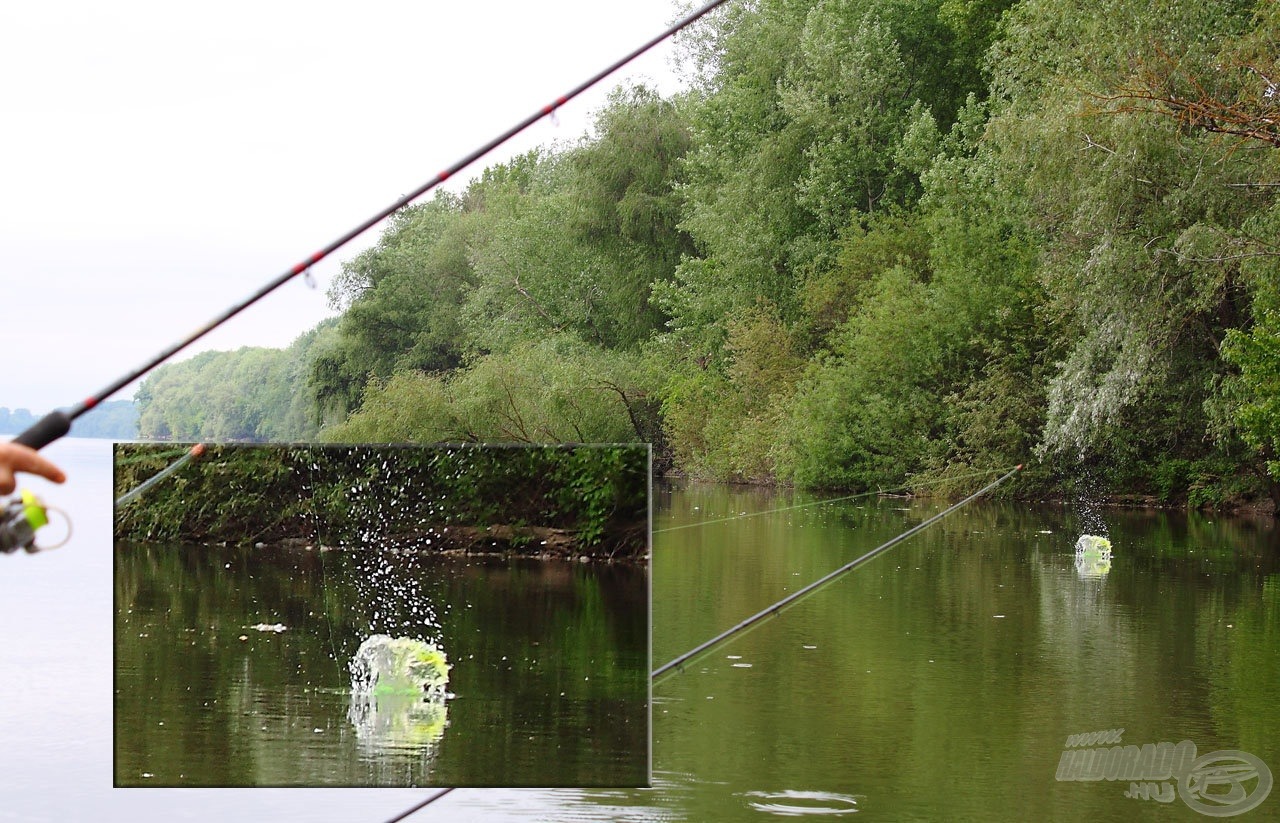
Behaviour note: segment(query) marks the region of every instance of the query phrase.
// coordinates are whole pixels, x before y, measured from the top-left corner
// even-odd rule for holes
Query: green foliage
[[[670,280],[681,257],[695,252],[690,238],[681,228],[680,163],[693,142],[690,127],[681,108],[643,87],[615,90],[595,121],[596,139],[586,142],[568,154],[570,173],[566,192],[573,206],[566,230],[576,243],[596,249],[608,262],[611,270],[605,279],[613,309],[607,316],[607,324],[616,326],[614,345],[633,346],[659,330],[666,318],[650,297],[654,284]]]
[[[1259,151],[1239,151],[1208,132],[1188,128],[1156,109],[1134,104],[1126,94],[1176,53],[1182,71],[1211,73],[1225,59],[1219,51],[1249,26],[1251,5],[1235,2],[1189,4],[1118,2],[1108,4],[1026,2],[1008,17],[992,63],[996,101],[987,137],[997,158],[996,189],[1024,204],[1026,220],[1041,249],[1040,278],[1047,298],[1038,316],[1063,352],[1048,381],[1048,406],[1040,455],[1064,465],[1082,459],[1112,483],[1169,495],[1171,478],[1195,487],[1190,474],[1164,471],[1154,478],[1140,467],[1160,467],[1157,454],[1180,465],[1222,462],[1238,455],[1238,442],[1220,420],[1230,370],[1218,351],[1232,329],[1246,324],[1241,252],[1252,217],[1272,196],[1251,185],[1274,163]]]
[[[310,376],[313,394],[320,408],[340,414],[355,408],[365,382],[371,377],[384,379],[400,369],[441,370],[459,366],[462,354],[460,310],[466,296],[476,286],[468,251],[476,226],[457,197],[441,191],[432,201],[398,212],[377,244],[346,263],[330,290],[333,308],[345,309],[335,334],[314,359]]]
[[[311,398],[305,389],[313,348],[321,348],[333,321],[328,321],[299,337],[287,350],[245,347],[233,352],[204,352],[186,361],[162,365],[143,381],[134,397],[139,410],[138,435],[145,439],[252,441],[300,440],[311,436],[316,429]]]
[[[1235,420],[1245,440],[1265,463],[1273,483],[1280,484],[1280,279],[1275,278],[1274,269],[1257,290],[1253,308],[1254,326],[1247,332],[1232,329],[1223,351],[1225,358],[1241,370],[1232,385],[1239,399]]]
[[[883,273],[872,290],[868,309],[846,322],[834,353],[814,360],[801,383],[791,413],[788,453],[784,463],[786,475],[804,486],[864,489],[897,485],[905,476],[924,467],[931,452],[931,436],[937,433],[936,409],[927,390],[930,379],[937,374],[942,360],[941,342],[930,315],[928,287],[897,266]]]
[[[248,544],[298,538],[327,545],[362,545],[374,539],[409,542],[429,532],[441,536],[447,526],[536,526],[571,532],[577,547],[627,555],[641,554],[646,550],[648,499],[648,450],[646,446],[499,448],[455,447],[419,448],[324,446],[215,446],[116,512],[117,538]],[[144,444],[119,444],[116,449],[115,491],[118,497],[168,467],[175,458],[172,450]]]
[[[250,448],[215,445],[143,494],[136,502],[117,509],[115,523],[117,538],[157,540],[180,539],[212,542],[231,538],[244,542],[315,533],[310,505],[304,494],[305,482],[298,468],[304,460],[284,448]],[[172,448],[145,444],[117,444],[115,448],[114,496],[118,498],[171,465],[177,457]]]
[[[691,112],[698,142],[690,153],[685,224],[699,246],[699,259],[686,261],[677,271],[679,288],[662,293],[665,308],[700,357],[725,339],[698,332],[763,300],[776,305],[787,323],[800,321],[803,283],[824,277],[834,263],[836,244],[850,226],[913,204],[920,194],[921,124],[934,123],[947,130],[969,94],[984,92],[976,57],[984,50],[1005,3],[903,3],[874,0],[822,0],[818,2],[779,2],[760,2],[750,14],[726,15],[693,54],[717,54],[709,90]]]
[[[921,225],[902,216],[881,215],[869,219],[864,227],[860,222],[849,226],[836,246],[835,265],[811,277],[803,287],[804,313],[798,324],[811,349],[827,349],[835,344],[829,336],[865,307],[867,297],[883,272],[899,267],[906,271],[920,274],[927,270],[928,239]]]
[[[505,441],[654,442],[656,464],[704,478],[864,489],[913,483],[959,493],[976,473],[1040,458],[1019,486],[1033,494],[1061,491],[1083,470],[1107,491],[1205,505],[1227,504],[1269,491],[1280,500],[1280,413],[1277,409],[1277,158],[1267,119],[1280,17],[1270,6],[1235,0],[1198,3],[1066,0],[757,0],[721,9],[682,41],[693,88],[669,101],[642,87],[615,89],[590,135],[576,144],[536,150],[488,169],[460,195],[445,194],[396,216],[376,246],[348,263],[331,296],[344,315],[288,359],[249,351],[198,361],[179,374],[158,371],[140,395],[144,436],[265,437],[322,424],[325,439],[374,442]],[[258,397],[280,380],[290,380],[289,397]]]
[[[401,371],[385,382],[370,382],[360,409],[344,422],[320,432],[322,439],[334,442],[584,442],[607,443],[633,442],[645,436],[635,416],[642,413],[645,387],[636,384],[638,358],[624,353],[603,351],[563,334],[520,343],[508,352],[481,357],[465,369],[446,376]]]
[[[693,476],[760,482],[776,478],[773,451],[784,409],[803,364],[774,307],[761,305],[729,321],[724,368],[696,366],[670,378],[663,390],[662,413],[667,436],[678,466]]]

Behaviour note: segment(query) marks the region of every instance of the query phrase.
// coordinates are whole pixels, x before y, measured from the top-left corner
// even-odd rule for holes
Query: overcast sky
[[[197,4],[155,0],[6,3],[0,10],[0,341],[5,357],[0,405],[43,413],[92,395],[326,244],[665,28],[680,13],[676,0],[493,0],[484,4],[434,0],[255,0]],[[284,346],[329,314],[325,292],[341,263],[377,240],[376,228],[317,268],[315,290],[296,279],[178,356],[250,345]],[[629,77],[671,93],[679,87],[665,46],[602,84],[601,88],[461,174],[460,184],[492,163],[534,146],[579,138],[609,89]],[[112,399],[130,398],[132,386]]]

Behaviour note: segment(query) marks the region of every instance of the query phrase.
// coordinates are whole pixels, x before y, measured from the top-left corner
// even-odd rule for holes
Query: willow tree
[[[1105,4],[1030,0],[1012,12],[994,55],[996,112],[989,132],[1002,161],[1001,186],[1025,203],[1043,245],[1042,281],[1050,299],[1044,317],[1065,345],[1065,354],[1050,383],[1043,451],[1104,466],[1116,483],[1154,482],[1159,491],[1203,487],[1233,473],[1242,458],[1239,440],[1226,431],[1222,386],[1232,372],[1219,353],[1229,332],[1248,326],[1249,284],[1238,259],[1210,251],[1236,237],[1273,199],[1270,190],[1251,188],[1267,159],[1256,151],[1225,151],[1219,133],[1116,100],[1167,54],[1179,54],[1185,66],[1213,67],[1223,43],[1246,37],[1254,23],[1251,2],[1216,0],[1194,4],[1119,0]]]

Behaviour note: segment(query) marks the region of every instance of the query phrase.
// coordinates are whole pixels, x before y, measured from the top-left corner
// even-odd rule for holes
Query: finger
[[[38,475],[57,483],[65,482],[65,476],[61,469],[43,457],[36,451],[28,447],[12,443],[6,443],[0,457],[0,463],[5,463],[10,485],[6,491],[12,491],[13,483],[13,472],[21,471]]]
[[[10,494],[14,489],[16,484],[12,471],[4,464],[0,462],[0,494]]]

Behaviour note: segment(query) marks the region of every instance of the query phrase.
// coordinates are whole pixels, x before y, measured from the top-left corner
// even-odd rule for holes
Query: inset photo
[[[426,786],[635,787],[650,785],[649,523],[650,457],[648,445],[548,447],[117,444],[114,449],[115,516],[114,779],[115,786]]]

